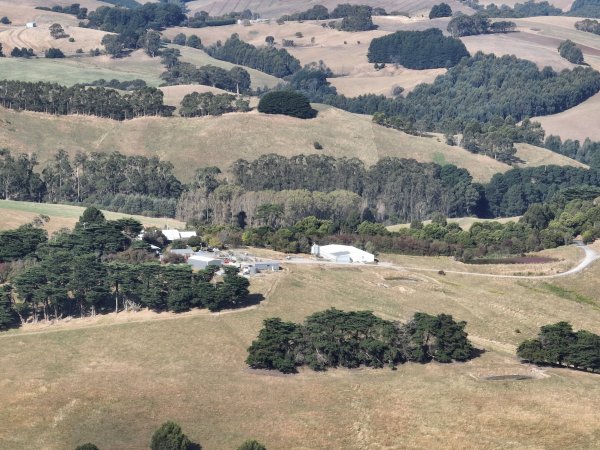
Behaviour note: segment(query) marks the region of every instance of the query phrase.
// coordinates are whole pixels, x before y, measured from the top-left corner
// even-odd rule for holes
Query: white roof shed
[[[365,263],[370,263],[374,262],[375,258],[373,254],[364,251],[352,246],[334,244],[322,246],[315,245],[311,249],[311,254],[318,256],[333,262],[344,263],[360,262]]]
[[[222,266],[222,260],[213,257],[200,254],[194,254],[188,258],[187,263],[192,266],[193,269],[204,269],[210,265],[215,266]]]

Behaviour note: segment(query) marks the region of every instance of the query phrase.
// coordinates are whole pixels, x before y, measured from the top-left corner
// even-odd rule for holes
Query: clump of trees
[[[277,370],[284,373],[296,373],[299,366],[307,365],[314,370],[326,370],[331,367],[356,368],[362,366],[381,368],[386,365],[392,368],[407,361],[426,363],[433,360],[440,362],[465,361],[473,358],[475,352],[464,330],[466,322],[455,322],[451,316],[443,314],[433,316],[423,313],[416,313],[412,320],[406,324],[380,319],[369,311],[345,312],[334,308],[308,316],[302,324],[285,322],[278,318],[265,319],[263,328],[248,350],[247,364],[254,369]]]
[[[516,26],[515,22],[505,21],[492,22],[486,14],[477,13],[471,16],[465,15],[458,15],[451,20],[447,26],[447,30],[452,36],[456,37],[476,35],[491,33],[504,33],[515,30]]]
[[[329,9],[324,6],[320,5],[315,5],[305,11],[296,13],[289,15],[285,15],[281,17],[281,20],[286,21],[295,21],[318,20],[326,20],[330,19]]]
[[[542,326],[537,338],[522,342],[517,349],[517,355],[522,359],[535,364],[548,365],[554,365],[595,372],[600,372],[600,336],[585,330],[573,331],[572,325],[567,322],[559,322],[555,324]]]
[[[185,95],[181,102],[181,106],[179,112],[181,116],[185,117],[212,116],[216,116],[232,112],[244,112],[249,111],[249,101],[239,98],[231,94],[214,94],[210,92],[204,93],[195,92],[190,94]]]
[[[600,142],[595,142],[586,137],[582,145],[579,140],[568,139],[564,141],[558,136],[553,135],[549,135],[544,142],[543,146],[548,149],[589,165],[594,168],[600,168]]]
[[[65,58],[64,54],[60,49],[56,48],[50,48],[44,51],[45,58],[54,59]]]
[[[121,81],[117,79],[106,80],[104,79],[99,79],[94,81],[86,83],[80,83],[85,86],[104,87],[108,88],[121,90],[126,91],[131,91],[143,88],[147,86],[146,80],[138,79]]]
[[[452,15],[452,10],[450,6],[445,3],[441,3],[439,4],[434,5],[430,11],[429,16],[430,19],[447,17],[451,17]]]
[[[465,46],[460,40],[449,37],[445,37],[439,29],[432,28],[424,31],[398,31],[389,35],[373,39],[368,50],[368,60],[372,63],[397,63],[411,69],[425,69],[455,66],[464,56],[468,58],[469,54]]]
[[[600,35],[600,22],[596,20],[588,19],[584,19],[584,20],[576,22],[574,26],[577,30],[584,31]]]
[[[163,104],[163,93],[159,89],[151,87],[145,87],[126,94],[121,94],[115,90],[102,87],[90,88],[79,85],[68,87],[48,82],[26,82],[10,80],[0,80],[0,103],[3,107],[18,110],[24,110],[35,111],[58,115],[79,114],[90,115],[118,120],[131,119],[137,117],[151,115],[170,116],[173,108]],[[59,57],[48,55],[55,50],[62,53],[59,49],[51,49],[46,52],[46,57]]]
[[[278,77],[284,77],[292,74],[301,68],[300,62],[284,49],[278,49],[268,46],[258,48],[239,39],[239,35],[233,33],[230,38],[224,43],[218,42],[213,46],[206,48],[207,53],[214,58],[253,68]]]
[[[152,450],[190,450],[193,448],[190,440],[183,432],[180,426],[174,422],[168,421],[161,425],[154,433],[151,439],[150,448]]]
[[[63,28],[60,24],[56,23],[53,23],[49,28],[50,33],[53,38],[55,39],[68,38],[69,36],[70,35],[66,34]]]
[[[580,48],[578,48],[574,42],[570,40],[565,40],[560,43],[558,50],[560,56],[566,59],[570,62],[574,64],[584,64],[584,59],[583,54]]]
[[[11,56],[14,57],[30,58],[35,56],[35,54],[32,48],[26,49],[28,48],[23,47],[23,48],[14,47],[12,51],[11,52]]]
[[[167,62],[167,70],[161,74],[161,78],[165,81],[164,85],[193,84],[197,84],[210,86],[236,93],[246,93],[250,92],[251,80],[249,73],[244,69],[240,67],[234,67],[229,70],[211,65],[197,67],[192,64],[178,61],[176,54],[174,60],[170,61],[166,61],[163,54],[163,62]]]
[[[361,31],[368,31],[376,28],[372,21],[372,16],[373,10],[371,6],[364,5],[339,4],[332,12],[330,16],[333,19],[343,18],[339,30],[352,32]]]
[[[212,311],[241,306],[248,294],[249,280],[237,275],[238,268],[225,266],[222,281],[214,281],[216,266],[194,273],[189,265],[162,265],[134,255],[135,251],[148,254],[150,250],[146,242],[134,240],[142,229],[141,224],[133,219],[106,220],[102,213],[95,208],[87,208],[72,232],[63,230],[47,241],[45,231],[26,226],[4,234],[10,245],[4,252],[7,258],[29,258],[29,263],[10,280],[11,289],[6,288],[0,303],[0,317],[9,299],[11,310],[19,316],[21,322],[56,319],[69,315],[94,315],[98,313],[146,307],[156,311],[167,311],[180,312],[195,308],[207,308]],[[12,248],[19,243],[29,246],[20,250]],[[36,249],[31,253],[31,246],[38,241]]]
[[[302,119],[310,119],[317,116],[317,111],[312,108],[308,98],[302,94],[294,91],[283,90],[269,92],[263,95],[260,100],[258,106],[258,111],[267,114],[281,114]]]
[[[488,5],[484,8],[477,4],[473,4],[474,9],[484,12],[487,16],[496,18],[520,18],[540,16],[558,16],[563,14],[563,12],[560,8],[556,8],[547,1],[536,2],[532,0],[529,0],[524,3],[516,3],[512,8],[507,5],[502,5],[499,7],[493,3]]]

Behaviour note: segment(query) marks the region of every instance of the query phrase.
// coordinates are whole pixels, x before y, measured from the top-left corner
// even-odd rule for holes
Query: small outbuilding
[[[26,24],[26,28],[35,28],[37,27],[37,23],[35,21],[33,22],[27,22]]]
[[[191,256],[187,259],[187,263],[194,269],[202,270],[207,268],[209,266],[213,266],[222,267],[222,260],[204,254],[200,254],[196,253]]]
[[[190,247],[186,247],[188,248],[180,249],[171,249],[170,252],[171,253],[184,256],[186,258],[191,256],[195,253],[193,249]]]
[[[351,263],[355,262],[368,263],[373,263],[376,257],[372,254],[352,246],[334,244],[322,246],[314,244],[311,249],[311,254],[333,262],[342,263]]]

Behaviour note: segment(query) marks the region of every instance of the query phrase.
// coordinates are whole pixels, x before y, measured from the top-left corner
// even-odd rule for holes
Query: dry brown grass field
[[[189,436],[208,450],[234,448],[249,437],[258,439],[270,449],[497,448],[593,448],[600,438],[598,431],[600,392],[598,376],[564,369],[538,368],[520,363],[513,352],[521,340],[535,336],[540,325],[568,319],[574,326],[598,333],[600,316],[597,299],[588,303],[572,300],[564,291],[586,295],[586,291],[597,292],[600,266],[596,265],[576,277],[548,282],[474,278],[462,275],[442,275],[367,267],[288,266],[280,273],[252,279],[252,291],[265,294],[265,300],[256,308],[214,315],[200,311],[177,316],[170,314],[111,315],[48,326],[35,326],[0,334],[0,402],[8,407],[0,409],[0,442],[3,448],[65,449],[90,441],[106,449],[145,448],[154,429],[165,420],[177,420]],[[383,318],[406,320],[416,311],[432,313],[445,312],[468,322],[467,329],[473,342],[486,353],[466,364],[406,364],[393,371],[388,369],[332,370],[321,373],[303,370],[297,375],[282,376],[275,373],[249,370],[244,363],[247,348],[260,329],[262,320],[274,316],[296,321],[330,306],[346,310],[370,309]],[[486,378],[497,375],[523,375],[532,378],[520,381],[490,381]],[[564,289],[557,295],[555,285]]]
[[[552,134],[561,136],[563,140],[568,138],[573,139],[578,139],[582,142],[588,137],[595,141],[600,140],[600,94],[597,94],[588,100],[573,108],[558,114],[542,117],[538,117],[533,120],[541,123],[547,134]]]
[[[44,228],[50,234],[63,228],[72,228],[84,211],[85,207],[66,205],[0,200],[0,230],[12,229],[31,222],[40,215],[46,215],[51,219],[44,224]],[[163,229],[167,227],[172,228],[181,228],[185,226],[185,223],[171,218],[158,218],[126,214],[119,213],[108,211],[103,211],[104,215],[110,220],[114,220],[126,217],[132,217],[138,220],[145,226],[155,226]]]
[[[282,116],[264,115],[256,112],[227,114],[223,116],[191,119],[150,117],[121,122],[83,116],[51,116],[39,113],[21,112],[0,109],[0,146],[23,152],[36,152],[42,163],[61,147],[72,154],[78,151],[108,151],[117,150],[126,154],[156,155],[172,162],[179,177],[189,181],[197,168],[215,165],[227,170],[232,162],[240,158],[251,160],[265,153],[276,153],[288,156],[302,153],[307,154],[316,153],[313,144],[316,140],[325,148],[318,153],[338,157],[358,157],[370,165],[385,156],[412,158],[422,161],[436,161],[440,163],[451,163],[468,169],[478,181],[489,180],[494,173],[507,171],[510,166],[481,155],[472,154],[461,148],[446,146],[440,137],[425,138],[412,136],[373,124],[370,117],[351,114],[328,106],[317,106],[321,111],[316,119],[303,120]]]

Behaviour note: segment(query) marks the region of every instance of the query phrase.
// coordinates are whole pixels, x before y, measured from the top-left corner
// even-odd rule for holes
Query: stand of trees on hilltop
[[[239,39],[238,34],[232,34],[230,38],[223,43],[219,42],[211,47],[206,48],[207,53],[214,58],[253,68],[278,77],[284,77],[292,74],[301,69],[300,62],[284,49],[276,49],[272,47],[262,47],[258,48]]]
[[[469,360],[475,356],[475,351],[464,330],[466,322],[455,322],[451,316],[443,314],[433,316],[423,313],[416,313],[411,321],[405,324],[380,319],[369,311],[345,312],[334,308],[321,312],[317,312],[306,318],[303,324],[284,322],[278,318],[265,319],[263,328],[248,350],[247,364],[252,368],[275,370],[285,373],[296,373],[299,366],[307,365],[314,370],[326,370],[331,367],[357,368],[361,366],[381,368],[387,365],[392,368],[407,361],[426,363],[433,360],[444,363]]]
[[[555,324],[542,326],[538,338],[525,341],[520,344],[517,350],[517,355],[522,359],[535,364],[554,365],[596,372],[600,372],[600,336],[585,330],[574,332],[572,326],[567,322],[559,322]]]
[[[163,93],[158,89],[151,87],[145,87],[128,93],[122,94],[115,90],[102,87],[90,88],[79,85],[67,87],[55,83],[41,82],[28,82],[5,80],[0,80],[0,105],[6,108],[17,110],[26,110],[58,115],[79,114],[90,115],[118,120],[132,119],[136,117],[153,115],[157,116],[170,116],[174,108],[163,104]]]
[[[584,20],[576,22],[575,27],[577,30],[589,32],[591,33],[600,35],[600,22],[596,20],[586,19],[584,19]]]
[[[516,30],[516,25],[514,22],[506,21],[500,21],[492,22],[486,14],[475,14],[471,16],[465,15],[459,15],[455,17],[448,23],[447,30],[452,36],[457,37],[468,36],[492,33],[504,33]]]
[[[429,16],[430,19],[446,17],[451,17],[452,15],[452,10],[450,6],[445,3],[441,3],[439,4],[434,5],[430,11]]]
[[[486,7],[480,6],[476,9],[484,13],[488,16],[494,18],[520,18],[542,16],[559,16],[563,14],[563,12],[560,8],[556,8],[547,1],[536,2],[536,1],[531,0],[524,3],[516,3],[512,8],[507,5],[502,5],[499,7],[493,3],[485,6]]]
[[[372,63],[397,63],[411,69],[425,69],[455,66],[463,57],[468,57],[469,53],[464,45],[460,40],[443,36],[441,30],[432,28],[424,31],[398,31],[392,34],[371,40],[368,52],[368,60]]]
[[[302,94],[294,91],[281,90],[269,92],[262,96],[258,105],[258,111],[267,114],[280,114],[302,119],[310,119],[317,116],[317,111],[312,108],[310,104],[309,99]]]

